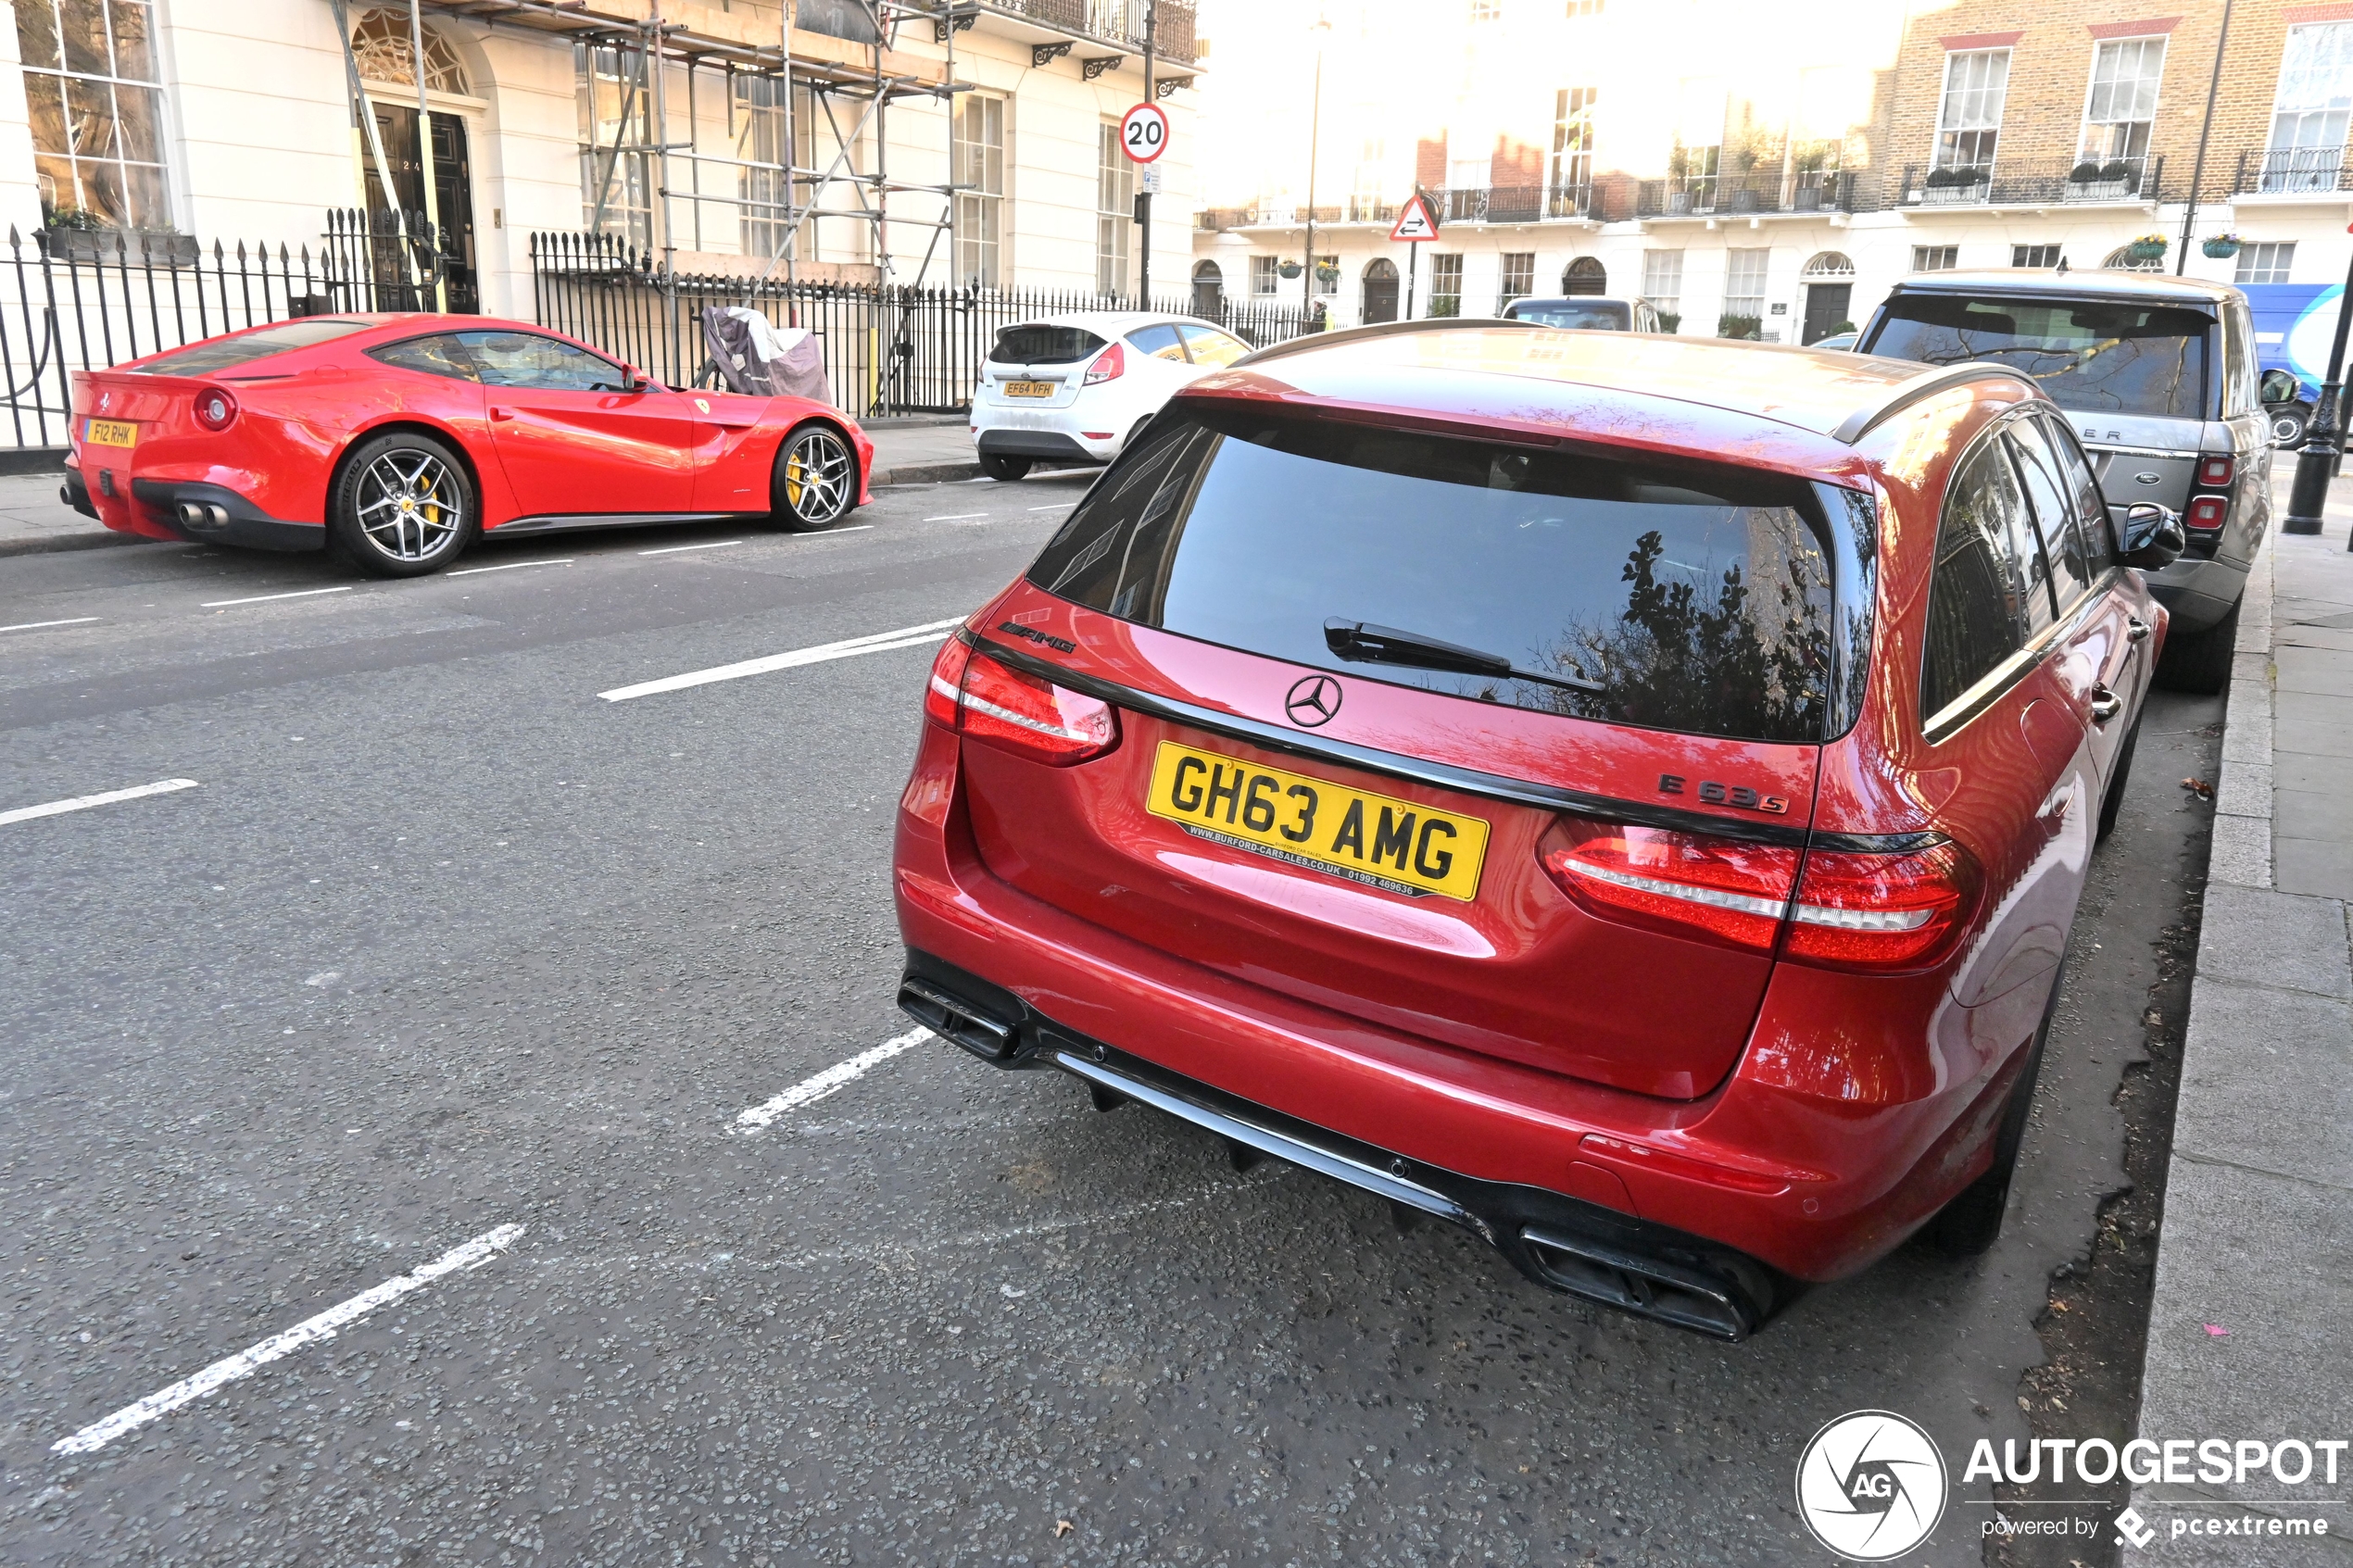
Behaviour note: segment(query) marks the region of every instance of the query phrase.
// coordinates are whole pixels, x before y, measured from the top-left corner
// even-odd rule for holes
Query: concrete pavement
[[[2186,1465],[2188,1479],[2136,1487],[2132,1500],[2154,1555],[2186,1564],[2353,1564],[2353,968],[2347,914],[2353,902],[2353,555],[2347,551],[2353,479],[2337,482],[2321,536],[2273,535],[2249,585],[2230,696],[2211,859],[2151,1310],[2139,1431],[2149,1441],[2338,1444],[2299,1482],[2255,1468],[2216,1484]],[[2328,1536],[2285,1534],[2326,1523]]]

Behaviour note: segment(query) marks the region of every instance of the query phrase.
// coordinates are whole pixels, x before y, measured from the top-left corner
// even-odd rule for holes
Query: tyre
[[[2120,814],[2136,748],[2141,718],[2137,717],[2117,757],[2114,772],[2104,794],[2097,823],[2095,842],[2102,842],[2112,833]]]
[[[2218,623],[2203,632],[2182,637],[2169,635],[2156,670],[2157,683],[2170,690],[2208,696],[2221,692],[2229,681],[2243,598]]]
[[[984,452],[979,455],[979,465],[984,474],[990,479],[1002,482],[1014,482],[1023,479],[1031,470],[1034,459],[1027,457],[993,454]]]
[[[422,433],[394,432],[362,442],[351,454],[336,478],[328,508],[328,537],[338,552],[366,572],[385,577],[410,577],[440,571],[461,554],[480,533],[479,503],[470,473],[455,450],[445,441]]]
[[[2020,1078],[2012,1089],[1995,1136],[1993,1162],[1985,1173],[1954,1197],[1929,1223],[1922,1233],[1932,1247],[1952,1257],[1974,1257],[1988,1250],[2001,1233],[2010,1189],[2032,1107],[2040,1067],[2065,968],[2063,961]]]
[[[855,507],[861,483],[856,458],[845,437],[831,425],[812,422],[791,432],[780,448],[772,482],[772,518],[777,525],[793,531],[812,532],[830,528]]]
[[[2293,448],[2301,445],[2311,412],[2302,405],[2280,405],[2268,410],[2271,436],[2275,448]]]

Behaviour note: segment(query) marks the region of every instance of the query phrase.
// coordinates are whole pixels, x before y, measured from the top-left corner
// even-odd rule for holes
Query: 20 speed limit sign
[[[1169,132],[1167,117],[1155,104],[1140,103],[1131,107],[1123,118],[1120,132],[1121,144],[1126,154],[1131,160],[1140,163],[1153,163],[1166,149]]]

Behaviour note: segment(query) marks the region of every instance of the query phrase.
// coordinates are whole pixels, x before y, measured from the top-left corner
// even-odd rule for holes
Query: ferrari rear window
[[[1230,407],[1181,406],[1108,470],[1029,570],[1036,586],[1123,620],[1286,661],[1491,703],[1685,733],[1777,742],[1817,742],[1852,723],[1869,652],[1876,517],[1860,494],[1730,465],[1645,463]]]
[[[139,373],[183,376],[213,374],[277,354],[317,345],[372,327],[374,322],[330,318],[306,318],[204,343],[162,357],[135,368]]]
[[[1002,329],[989,357],[991,363],[1028,365],[1064,364],[1086,359],[1104,346],[1107,340],[1080,327],[1027,323]]]

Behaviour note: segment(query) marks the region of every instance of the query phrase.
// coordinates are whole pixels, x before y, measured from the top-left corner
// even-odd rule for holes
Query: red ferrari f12
[[[874,446],[851,419],[806,398],[668,389],[589,347],[535,325],[475,317],[408,314],[312,317],[259,327],[73,376],[70,445],[63,499],[113,529],[136,534],[279,551],[336,550],[365,571],[392,577],[442,570],[484,533],[519,533],[673,521],[754,518],[802,532],[830,528],[866,499]]]

